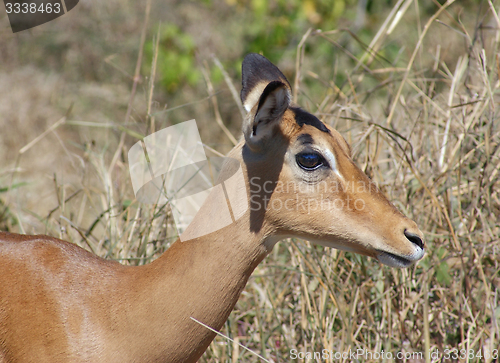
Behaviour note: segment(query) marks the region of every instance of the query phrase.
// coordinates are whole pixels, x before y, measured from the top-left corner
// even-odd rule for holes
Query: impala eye
[[[296,155],[296,160],[298,165],[303,169],[307,171],[311,171],[316,169],[320,167],[325,164],[324,160],[322,156],[316,153],[302,153]]]

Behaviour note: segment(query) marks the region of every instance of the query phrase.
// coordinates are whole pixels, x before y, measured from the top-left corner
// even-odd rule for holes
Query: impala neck
[[[164,349],[165,354],[161,356],[166,361],[195,362],[208,346],[215,334],[191,319],[192,317],[216,330],[220,330],[234,307],[249,277],[255,268],[269,252],[265,245],[266,234],[265,226],[256,232],[250,232],[250,212],[230,225],[216,232],[185,242],[177,241],[159,258],[150,264],[140,268],[141,272],[138,284],[146,287],[138,289],[142,293],[139,309],[145,314],[152,314],[148,319],[147,329],[149,333],[145,339],[152,340],[144,343],[152,348]],[[150,297],[150,301],[142,300],[144,296]]]

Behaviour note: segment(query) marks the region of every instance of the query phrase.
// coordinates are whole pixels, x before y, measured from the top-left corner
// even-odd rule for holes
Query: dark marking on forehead
[[[314,144],[314,142],[312,136],[309,134],[300,134],[297,139],[297,141],[301,143],[303,145],[310,144]]]
[[[295,115],[295,119],[297,123],[299,126],[303,126],[305,124],[312,126],[318,129],[319,130],[330,134],[330,132],[323,122],[321,122],[318,118],[311,114],[297,107],[291,107],[290,109]]]

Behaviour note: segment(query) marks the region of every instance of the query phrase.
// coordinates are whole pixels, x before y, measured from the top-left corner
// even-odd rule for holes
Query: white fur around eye
[[[343,179],[343,178],[338,169],[336,160],[335,156],[330,150],[326,149],[322,151],[322,152],[325,158],[329,164],[333,172]]]

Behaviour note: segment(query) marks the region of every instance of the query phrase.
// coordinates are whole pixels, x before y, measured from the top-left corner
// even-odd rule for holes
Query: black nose
[[[424,247],[424,243],[421,237],[414,233],[405,230],[404,233],[407,239],[414,244],[423,249]]]

